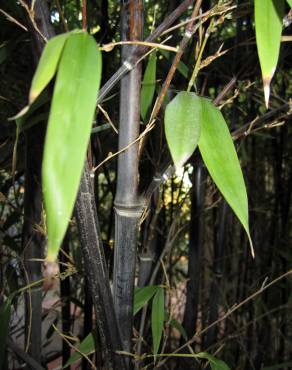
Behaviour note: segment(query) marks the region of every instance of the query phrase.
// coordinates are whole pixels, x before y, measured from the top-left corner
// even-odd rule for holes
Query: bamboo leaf
[[[156,54],[154,51],[149,57],[148,63],[145,71],[142,84],[141,95],[141,116],[144,122],[148,111],[152,103],[155,90],[156,78],[156,64],[157,59]]]
[[[48,260],[53,262],[56,258],[71,216],[83,167],[93,119],[101,74],[101,56],[93,37],[85,33],[74,33],[69,36],[64,48],[59,65],[52,101],[45,143],[42,173],[42,178],[48,237]]]
[[[216,107],[207,98],[200,98],[202,107],[201,116],[201,134],[199,142],[199,149],[205,164],[213,180],[232,209],[242,224],[248,236],[250,243],[252,255],[254,255],[252,243],[249,230],[248,211],[248,202],[246,190],[242,172],[232,138],[224,118],[220,110]]]
[[[188,78],[189,70],[189,69],[186,64],[181,61],[180,61],[177,66],[177,70],[181,73],[181,75],[187,79]],[[166,50],[160,49],[159,48],[159,52],[168,60],[170,60],[170,52]]]
[[[167,141],[176,169],[179,170],[193,153],[198,144],[201,129],[200,128],[201,100],[196,94],[189,92],[181,92],[166,106],[165,117],[165,132]]]
[[[92,333],[90,333],[81,341],[78,347],[78,351],[73,352],[73,353],[68,360],[63,368],[65,368],[71,365],[83,357],[82,354],[89,355],[95,352],[96,348],[95,341],[95,339]]]
[[[158,287],[157,291],[153,299],[152,303],[152,307],[151,324],[152,328],[153,348],[153,355],[157,355],[159,348],[163,330],[164,316],[164,292],[163,288],[159,287]]]
[[[8,298],[1,304],[0,309],[0,331],[1,335],[0,348],[0,370],[5,369],[3,368],[4,364],[5,357],[6,343],[6,339],[8,335],[9,329],[9,325],[11,313],[11,298]]]
[[[187,335],[185,330],[181,323],[179,322],[175,319],[171,319],[169,323],[172,326],[181,334],[185,341],[186,340],[187,342]]]
[[[141,288],[137,288],[135,289],[134,298],[134,310],[133,308],[134,315],[150,300],[157,291],[158,287],[156,286],[148,286]]]
[[[55,75],[60,58],[66,41],[70,34],[71,33],[66,33],[57,36],[49,40],[46,45],[41,56],[38,66],[33,78],[32,83],[30,90],[29,97],[29,105],[33,102],[44,89]]]
[[[292,0],[287,0],[287,1],[289,5],[291,9],[292,7]]]
[[[206,359],[210,365],[211,369],[212,370],[230,370],[229,366],[223,361],[218,359],[215,357],[206,352],[200,352],[202,353],[197,353],[195,356],[199,358]]]
[[[284,0],[255,0],[255,20],[256,40],[259,58],[261,67],[264,89],[266,107],[268,108],[270,91],[270,84],[277,66],[281,42],[282,24],[284,13]]]

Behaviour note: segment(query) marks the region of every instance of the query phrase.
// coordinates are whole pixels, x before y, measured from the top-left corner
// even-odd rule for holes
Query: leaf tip
[[[8,121],[11,121],[16,120],[20,118],[25,115],[28,111],[30,107],[30,105],[25,106],[19,113],[18,113],[14,116],[8,118]]]
[[[264,90],[265,104],[267,109],[269,108],[269,104],[270,90],[270,85],[271,79],[269,78],[265,78],[263,79],[264,85]]]
[[[35,101],[39,94],[37,91],[33,90],[31,90],[29,94],[29,104],[31,104]]]
[[[249,234],[248,235],[248,236],[250,247],[252,258],[255,259],[255,253],[252,240]]]

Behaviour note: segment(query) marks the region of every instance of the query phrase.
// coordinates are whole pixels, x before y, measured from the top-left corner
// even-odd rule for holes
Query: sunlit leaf
[[[7,298],[0,306],[0,331],[1,335],[0,346],[0,370],[5,369],[3,368],[4,364],[5,356],[6,344],[6,340],[8,335],[10,318],[11,314],[11,298]]]
[[[201,100],[195,93],[187,92],[181,92],[166,106],[165,117],[165,132],[168,145],[175,165],[177,170],[180,169],[189,158],[197,147],[200,135],[200,130]]]
[[[65,368],[71,365],[82,358],[82,354],[89,355],[95,352],[96,348],[95,341],[95,339],[92,333],[90,333],[81,341],[78,347],[78,351],[75,351],[70,357],[66,363],[64,367]]]
[[[54,76],[56,72],[59,60],[66,41],[70,34],[71,33],[66,33],[57,36],[49,40],[46,45],[41,56],[38,66],[33,78],[31,87],[29,95],[29,103],[31,104],[38,96],[48,84]]]
[[[158,287],[159,286],[146,286],[144,287],[135,289],[134,300],[134,310],[133,308],[134,315],[150,300],[157,291]]]
[[[292,8],[292,0],[287,0],[288,3],[291,8]]]
[[[48,236],[48,260],[53,262],[56,258],[71,216],[83,167],[93,119],[94,115],[101,74],[101,56],[93,37],[85,33],[74,33],[69,36],[64,48],[59,65],[53,96],[45,142],[42,177]]]
[[[152,329],[153,347],[153,355],[157,355],[159,348],[163,330],[164,316],[164,289],[160,287],[158,287],[157,291],[153,299],[152,303],[151,324]]]
[[[210,365],[211,369],[212,370],[230,370],[229,366],[223,361],[218,359],[215,357],[206,352],[200,352],[202,353],[197,353],[195,356],[199,358],[206,359]]]
[[[281,41],[282,25],[284,13],[284,0],[255,0],[254,6],[255,10],[255,20],[256,40],[258,52],[261,68],[264,87],[265,102],[267,107],[268,107],[270,91],[270,84],[277,66]]]
[[[149,56],[149,60],[145,71],[142,84],[141,95],[141,116],[144,122],[146,115],[152,103],[153,98],[155,90],[156,76],[156,63],[157,59],[155,51],[154,53],[153,53]]]
[[[224,197],[231,207],[242,224],[248,236],[251,246],[252,254],[254,254],[249,230],[248,211],[248,202],[246,189],[240,165],[230,132],[223,116],[219,109],[212,104],[212,102],[205,98],[200,98],[202,107],[201,116],[201,134],[199,142],[199,148],[204,162],[213,180]]]

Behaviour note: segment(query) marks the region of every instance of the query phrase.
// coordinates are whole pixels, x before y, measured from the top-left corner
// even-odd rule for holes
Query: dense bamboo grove
[[[255,36],[254,2],[205,0],[166,1],[56,0],[0,1],[0,259],[0,369],[130,369],[188,369],[287,370],[292,368],[292,303],[291,298],[292,226],[291,201],[292,183],[291,98],[292,92],[291,1],[283,2],[284,15],[281,46],[276,72],[272,80],[268,110],[265,105],[263,86]],[[46,43],[55,36],[76,29],[87,30],[101,47],[102,57],[101,82],[91,134],[74,209],[56,263],[47,260],[47,220],[42,185],[42,159],[51,101],[58,78],[53,78],[23,120],[11,118],[27,105],[31,82]],[[210,177],[207,166],[198,150],[189,156],[180,172],[175,170],[164,132],[164,118],[168,103],[180,92],[188,89],[200,96],[209,98],[221,111],[229,127],[239,159],[248,194],[250,231],[255,253],[253,259],[247,233]],[[68,135],[61,145],[68,145]],[[136,44],[145,39],[149,44]]]

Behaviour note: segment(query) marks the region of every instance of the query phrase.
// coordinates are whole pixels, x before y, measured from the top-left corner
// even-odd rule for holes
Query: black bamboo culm
[[[85,338],[88,334],[92,332],[93,321],[92,318],[93,310],[92,299],[89,286],[88,280],[85,276],[84,281],[84,320],[83,337]],[[90,369],[90,365],[85,357],[82,360],[82,370]]]
[[[149,47],[140,45],[131,48],[131,52],[123,62],[121,66],[114,74],[104,85],[100,90],[97,101],[98,104],[102,102],[103,100],[109,93],[113,88],[133,67],[142,56],[148,51]],[[193,2],[195,0],[184,0],[172,13],[168,15],[165,19],[144,41],[150,42],[154,41],[168,28],[172,25],[174,21],[178,19],[187,9]]]
[[[117,369],[125,370],[125,364],[124,357],[114,353],[122,348],[119,332],[116,319],[110,286],[108,273],[106,265],[97,215],[93,186],[87,161],[82,175],[78,194],[75,207],[75,212],[84,263],[95,312],[97,325],[106,363],[106,370]]]
[[[204,166],[200,159],[194,165],[192,184],[193,182],[191,198],[191,215],[189,237],[189,248],[188,271],[188,275],[189,279],[187,283],[186,303],[183,323],[188,339],[192,337],[196,329],[197,316],[198,312],[199,297],[200,275],[201,257],[203,238],[203,232],[204,228],[203,217],[204,200],[205,196],[206,168],[205,170]]]
[[[214,276],[211,284],[210,291],[210,297],[213,297],[210,301],[209,314],[208,324],[210,325],[218,319],[219,312],[220,296],[220,284],[222,279],[223,269],[223,261],[225,248],[226,239],[226,235],[228,220],[229,209],[228,205],[224,199],[220,206],[218,217],[218,229],[215,238],[214,243],[213,272]],[[206,337],[206,348],[208,348],[217,341],[217,327],[213,326],[208,330]]]
[[[89,169],[86,163],[81,181],[80,188],[75,208],[82,250],[85,263],[85,268],[90,284],[90,289],[95,310],[97,324],[105,358],[106,365],[108,370],[115,369],[125,370],[125,362],[123,357],[116,354],[115,351],[122,348],[121,342],[116,320],[107,271],[99,229],[95,202],[94,191],[91,182]],[[47,4],[44,0],[40,0],[34,3],[34,18],[38,25],[39,29],[45,36],[48,39],[54,36],[54,31],[50,24],[50,16]],[[36,44],[36,50],[39,57],[41,50],[40,44],[43,40],[33,27],[30,27],[32,33]],[[41,206],[41,190],[33,195],[36,198]],[[33,255],[34,258],[38,256],[38,250]],[[35,183],[40,186],[40,172],[39,175],[39,181]],[[35,155],[34,158],[41,158],[41,156]],[[41,332],[41,327],[38,327],[39,333]],[[37,354],[41,353],[40,347]],[[41,339],[37,344],[41,345]],[[32,176],[31,178],[37,178]]]
[[[36,281],[40,281],[42,277],[41,264],[39,261],[32,261],[32,259],[43,259],[44,239],[40,232],[36,230],[35,225],[40,225],[41,221],[42,205],[41,178],[41,171],[39,158],[42,156],[42,146],[44,131],[44,126],[36,126],[26,132],[26,160],[25,183],[24,208],[24,219],[22,239],[22,244],[24,252],[24,265],[26,280],[26,284],[28,285]],[[26,305],[25,314],[26,330],[26,343],[29,345],[28,352],[38,363],[41,363],[42,308],[42,287],[38,285],[27,290],[25,297]]]
[[[24,205],[24,220],[22,238],[22,244],[24,252],[24,266],[28,285],[29,284],[42,278],[41,263],[38,261],[33,261],[30,259],[43,259],[44,239],[40,232],[37,230],[36,225],[40,225],[42,221],[42,200],[41,177],[41,162],[45,131],[45,126],[40,124],[28,130],[25,134],[26,141],[25,145],[26,157],[25,182]],[[39,363],[41,362],[42,342],[42,289],[38,286],[28,290],[26,296],[26,341],[29,345],[29,353],[34,360]],[[49,14],[47,6],[41,0],[35,3],[34,12],[34,20],[41,33],[47,38],[53,37],[54,33],[49,21]],[[31,23],[31,21],[27,16],[27,25],[32,37],[33,43],[33,48],[32,52],[35,64],[37,63],[44,45],[44,41]],[[27,1],[27,5],[30,5],[30,1]]]
[[[135,144],[118,156],[117,188],[115,199],[115,244],[114,267],[113,285],[114,289],[114,302],[124,350],[131,351],[133,300],[134,283],[136,256],[137,232],[139,222],[143,208],[143,204],[138,194],[138,144]],[[135,140],[139,136],[140,115],[141,63],[121,80],[120,106],[119,141],[119,149],[124,148]],[[143,5],[142,0],[121,1],[121,31],[122,40],[136,40],[141,39],[142,29],[142,15]],[[124,46],[122,49],[122,56],[123,62],[130,55],[132,47]]]

